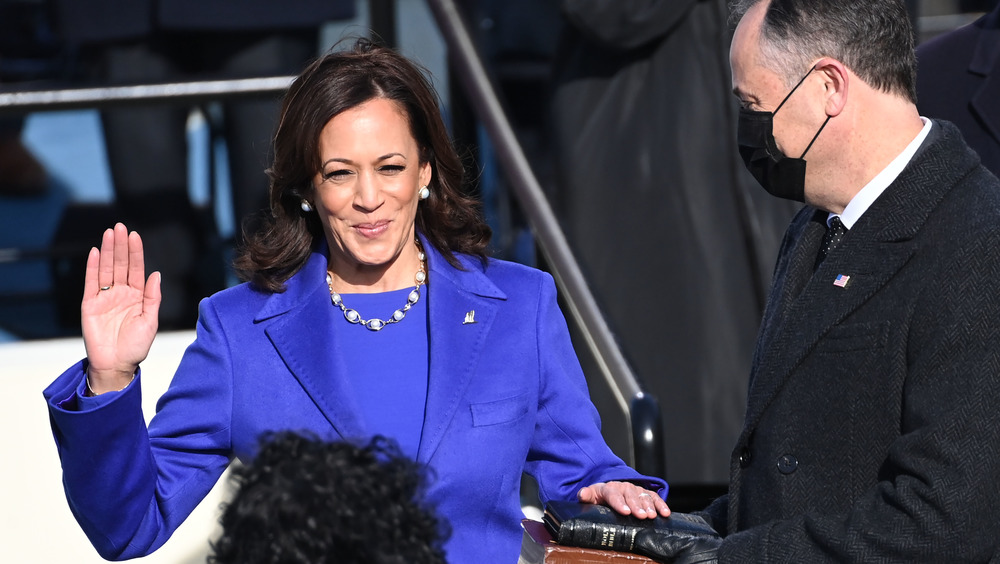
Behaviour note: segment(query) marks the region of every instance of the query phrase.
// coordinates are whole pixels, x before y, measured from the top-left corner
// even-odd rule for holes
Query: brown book
[[[641,555],[630,553],[559,545],[553,539],[551,534],[542,522],[526,519],[522,521],[523,534],[522,546],[518,564],[656,564],[655,561]]]

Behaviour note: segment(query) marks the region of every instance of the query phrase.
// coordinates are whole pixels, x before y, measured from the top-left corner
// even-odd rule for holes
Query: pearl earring
[[[430,193],[430,191],[426,185],[425,185],[418,191],[418,195],[420,200],[425,200],[429,197]]]
[[[300,206],[303,212],[308,213],[312,211],[313,209],[311,205],[307,200],[303,199],[301,202]]]

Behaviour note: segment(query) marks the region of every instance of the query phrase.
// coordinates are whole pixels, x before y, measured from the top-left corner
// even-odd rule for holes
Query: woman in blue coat
[[[67,500],[85,532],[104,558],[125,559],[150,553],[162,544],[204,496],[233,458],[252,459],[260,434],[279,430],[309,431],[333,440],[364,440],[376,434],[388,435],[435,476],[427,496],[453,529],[446,548],[450,562],[515,562],[520,544],[519,482],[523,470],[536,477],[543,500],[578,498],[642,517],[668,514],[665,483],[632,471],[607,448],[557,301],[552,277],[535,270],[485,257],[489,233],[473,202],[461,193],[462,165],[448,139],[429,83],[413,64],[390,50],[360,42],[353,50],[327,55],[309,66],[287,91],[275,139],[271,183],[271,224],[249,239],[236,263],[249,281],[201,301],[197,334],[147,430],[140,407],[139,368],[156,334],[160,273],[145,279],[141,238],[120,224],[106,231],[100,248],[89,255],[82,310],[87,359],[65,372],[45,392],[63,468]]]

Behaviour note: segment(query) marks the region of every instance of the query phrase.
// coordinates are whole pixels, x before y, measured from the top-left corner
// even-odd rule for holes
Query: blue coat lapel
[[[477,371],[481,355],[501,301],[507,297],[483,272],[483,265],[477,260],[463,256],[459,258],[467,270],[456,270],[424,240],[424,248],[428,250],[428,313],[430,321],[430,363],[428,393],[423,432],[418,451],[418,461],[428,462],[438,447],[458,409],[467,388]],[[473,312],[474,323],[465,323],[469,312]]]
[[[430,323],[430,360],[428,392],[423,432],[418,451],[418,460],[426,462],[433,456],[457,411],[466,390],[474,375],[500,303],[507,297],[484,273],[482,264],[476,259],[459,257],[466,270],[456,270],[424,240],[429,272],[426,296]],[[290,371],[333,427],[344,438],[367,437],[369,433],[359,415],[360,411],[344,379],[346,372],[338,346],[328,329],[342,314],[330,304],[328,289],[324,281],[327,261],[325,244],[312,254],[305,267],[288,281],[286,292],[270,296],[255,318],[255,322],[270,324],[264,331]],[[471,311],[474,323],[465,323]]]
[[[287,282],[285,292],[272,295],[258,314],[255,323],[270,323],[265,332],[290,372],[299,382],[318,408],[341,437],[348,439],[366,437],[367,433],[358,408],[344,378],[346,371],[338,345],[332,337],[329,329],[341,314],[330,302],[328,288],[325,282],[327,259],[324,245],[310,256],[305,267]]]

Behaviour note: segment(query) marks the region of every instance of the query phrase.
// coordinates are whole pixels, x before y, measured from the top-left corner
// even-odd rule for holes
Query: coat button
[[[793,455],[786,454],[778,458],[777,465],[778,470],[783,474],[791,474],[797,469],[798,463],[797,459]]]
[[[739,460],[741,468],[747,468],[750,464],[752,460],[752,456],[750,450],[746,447],[742,449],[742,450],[739,456]]]

